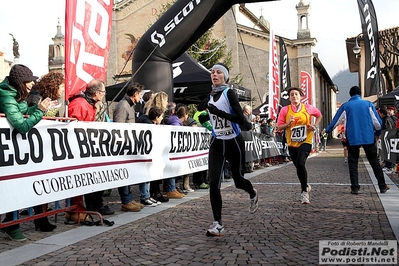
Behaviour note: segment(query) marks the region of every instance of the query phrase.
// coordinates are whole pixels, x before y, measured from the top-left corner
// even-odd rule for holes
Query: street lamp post
[[[356,40],[355,45],[352,49],[353,53],[355,54],[358,61],[358,83],[360,89],[361,87],[361,75],[360,70],[361,70],[360,66],[361,58],[360,51],[361,53],[361,48],[358,43],[358,37],[362,34],[358,34],[360,35],[356,36]]]

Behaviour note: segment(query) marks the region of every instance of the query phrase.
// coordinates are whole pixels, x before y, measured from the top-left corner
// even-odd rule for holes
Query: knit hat
[[[187,126],[190,126],[197,125],[197,121],[195,119],[188,117],[187,122],[186,120]]]
[[[15,64],[11,69],[9,74],[8,79],[11,85],[17,85],[33,81],[35,81],[39,78],[37,76],[33,76],[33,72],[27,67],[25,65],[19,64]]]
[[[353,86],[352,88],[351,86],[349,93],[351,97],[355,95],[361,95],[361,89],[357,86]]]

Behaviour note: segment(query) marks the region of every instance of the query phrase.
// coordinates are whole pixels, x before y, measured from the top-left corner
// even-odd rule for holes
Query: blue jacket
[[[348,102],[344,103],[338,110],[331,123],[326,127],[326,132],[329,133],[338,125],[343,124],[345,128],[346,137],[350,146],[357,146],[369,144],[373,144],[375,141],[375,136],[379,136],[381,133],[381,128],[382,122],[373,104],[366,100],[361,99],[360,95],[355,95],[350,98]]]

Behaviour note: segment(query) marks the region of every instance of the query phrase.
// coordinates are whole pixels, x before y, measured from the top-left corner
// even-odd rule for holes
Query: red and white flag
[[[86,84],[93,79],[97,79],[106,80],[106,75],[110,42],[113,1],[109,0],[66,0],[66,12],[65,53],[65,77],[66,81],[65,88],[65,96],[66,100],[85,89]]]
[[[309,73],[305,71],[301,71],[301,75],[300,76],[301,78],[300,83],[300,87],[304,94],[304,96],[302,100],[300,101],[303,103],[312,104],[312,81],[311,77]]]
[[[268,96],[269,102],[269,118],[276,119],[277,117],[279,104],[280,88],[279,81],[280,83],[279,72],[279,66],[277,52],[276,41],[274,33],[272,29],[270,29],[270,37],[269,60],[269,98]]]

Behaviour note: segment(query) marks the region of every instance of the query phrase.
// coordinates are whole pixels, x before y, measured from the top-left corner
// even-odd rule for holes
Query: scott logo
[[[172,64],[173,72],[173,78],[175,78],[181,75],[183,72],[182,68],[180,67],[183,63],[184,65],[184,61],[182,62],[176,62]]]
[[[378,62],[376,60],[376,53],[377,55],[376,46],[377,46],[376,41],[374,36],[374,32],[375,30],[373,28],[372,17],[370,13],[370,8],[369,4],[365,3],[363,7],[364,18],[365,20],[367,32],[367,37],[369,42],[370,52],[370,67],[367,71],[367,79],[374,79],[377,74],[378,70],[378,65],[377,67]]]
[[[192,0],[181,9],[173,18],[173,19],[168,22],[163,28],[164,34],[160,33],[156,30],[151,34],[151,41],[161,47],[166,43],[166,36],[175,29],[177,25],[181,23],[194,9],[197,6],[201,3],[201,0]]]
[[[156,29],[151,35],[151,41],[156,44],[157,44],[161,47],[166,43],[164,35],[157,33]],[[154,38],[157,37],[158,39]]]

